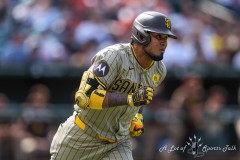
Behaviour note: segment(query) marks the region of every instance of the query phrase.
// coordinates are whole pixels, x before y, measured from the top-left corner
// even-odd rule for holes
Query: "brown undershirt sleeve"
[[[123,105],[127,105],[128,104],[127,101],[127,96],[128,96],[127,94],[119,93],[115,93],[107,92],[106,96],[103,102],[103,108],[107,108],[119,106]]]

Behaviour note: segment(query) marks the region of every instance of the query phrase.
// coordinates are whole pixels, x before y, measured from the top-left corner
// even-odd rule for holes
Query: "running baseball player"
[[[166,15],[152,11],[148,11],[141,14],[135,19],[132,28],[131,43],[123,44],[117,44],[106,48],[98,52],[92,59],[92,64],[90,68],[83,73],[79,88],[75,95],[76,104],[74,106],[74,113],[64,123],[60,125],[58,130],[53,139],[50,150],[52,160],[133,160],[131,147],[130,136],[140,136],[143,132],[143,118],[141,112],[141,107],[150,103],[152,99],[154,89],[159,86],[166,76],[166,69],[164,65],[161,61],[167,46],[167,38],[177,38],[171,31],[171,25],[170,20]]]

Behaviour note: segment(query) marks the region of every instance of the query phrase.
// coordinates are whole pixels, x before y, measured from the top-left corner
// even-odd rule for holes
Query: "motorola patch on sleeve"
[[[107,75],[109,71],[109,66],[106,61],[102,60],[98,62],[94,65],[93,72],[94,74],[99,77],[103,77]]]

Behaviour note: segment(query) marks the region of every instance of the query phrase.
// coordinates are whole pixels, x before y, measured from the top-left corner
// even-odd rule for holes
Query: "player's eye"
[[[168,38],[168,36],[166,35],[161,34],[151,33],[152,36],[158,40],[164,40]]]

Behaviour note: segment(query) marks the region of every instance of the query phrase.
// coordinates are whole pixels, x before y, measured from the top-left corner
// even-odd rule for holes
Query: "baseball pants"
[[[66,122],[62,123],[59,127],[57,132],[55,135],[51,144],[50,152],[51,156],[51,160],[133,160],[131,148],[131,144],[130,139],[125,140],[121,142],[111,142],[105,139],[98,137],[96,132],[95,132],[89,127],[85,127],[83,131],[76,123],[76,116],[78,116],[74,114],[68,118]]]

